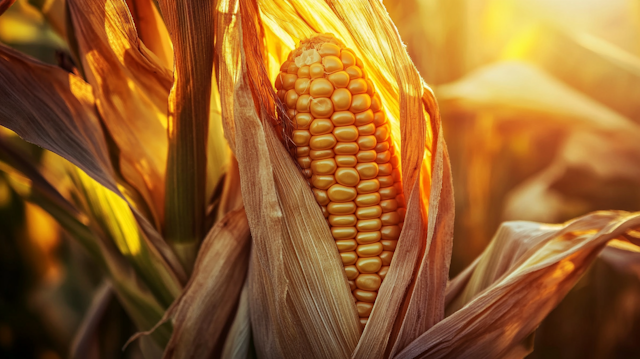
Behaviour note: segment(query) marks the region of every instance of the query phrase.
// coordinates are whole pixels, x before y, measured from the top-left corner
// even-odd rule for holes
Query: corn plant
[[[617,211],[596,212],[559,225],[519,222],[504,222],[483,254],[456,278],[449,279],[454,210],[450,164],[436,98],[419,75],[382,3],[374,0],[334,1],[229,0],[184,2],[139,0],[67,0],[62,11],[46,11],[52,23],[61,24],[72,58],[57,67],[44,64],[2,45],[0,51],[0,124],[26,140],[51,152],[40,165],[31,162],[5,140],[0,143],[5,171],[16,191],[51,214],[90,254],[109,280],[107,291],[113,292],[141,333],[132,338],[149,357],[182,358],[280,358],[284,357],[357,358],[523,357],[532,350],[531,339],[536,327],[567,293],[605,245],[633,249],[639,238],[640,214]],[[80,332],[74,354],[80,358],[86,333]],[[12,2],[0,1],[2,11]]]

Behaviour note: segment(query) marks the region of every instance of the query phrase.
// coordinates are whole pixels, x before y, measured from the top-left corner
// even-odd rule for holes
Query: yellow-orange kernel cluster
[[[400,159],[396,153],[390,130],[380,98],[367,75],[362,62],[351,50],[346,48],[332,35],[321,34],[302,41],[282,66],[275,82],[278,96],[285,105],[294,127],[291,137],[296,146],[296,157],[327,220],[341,256],[362,324],[366,324],[377,296],[377,292],[388,270],[401,230],[405,214],[405,201],[403,196],[399,166]]]

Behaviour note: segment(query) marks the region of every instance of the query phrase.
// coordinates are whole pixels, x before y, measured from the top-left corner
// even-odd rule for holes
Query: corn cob
[[[287,115],[293,126],[290,137],[295,146],[295,157],[308,181],[329,225],[344,266],[362,325],[366,325],[380,286],[388,270],[402,227],[406,207],[403,195],[399,165],[400,160],[390,135],[390,129],[381,101],[359,58],[331,34],[319,34],[302,41],[283,64],[275,81],[277,95],[285,106]]]

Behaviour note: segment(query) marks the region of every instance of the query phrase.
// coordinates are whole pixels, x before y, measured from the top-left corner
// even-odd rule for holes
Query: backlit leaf
[[[168,129],[169,148],[167,162],[166,195],[165,207],[167,215],[167,222],[165,226],[165,236],[176,252],[187,270],[191,269],[197,252],[197,248],[204,235],[204,223],[206,204],[207,158],[212,79],[214,58],[213,48],[214,38],[214,2],[203,0],[188,2],[177,2],[169,0],[161,0],[159,4],[173,43],[175,57],[174,64],[173,85],[169,98],[168,112],[169,116]]]
[[[449,289],[447,310],[450,315],[423,334],[399,354],[396,358],[491,357],[503,357],[533,332],[546,315],[558,304],[609,241],[640,225],[640,214],[623,212],[603,211],[584,216],[561,225],[547,225],[530,222],[507,222],[502,225],[490,245],[470,270],[462,273],[460,279],[455,279]]]

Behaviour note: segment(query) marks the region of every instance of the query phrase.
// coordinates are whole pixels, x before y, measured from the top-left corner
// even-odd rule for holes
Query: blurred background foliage
[[[422,77],[433,87],[440,103],[446,140],[451,156],[456,204],[456,216],[451,276],[456,275],[482,252],[503,220],[529,220],[556,223],[599,209],[640,210],[640,1],[628,0],[384,0],[386,6]],[[46,212],[20,199],[9,182],[20,180],[3,175],[0,179],[0,358],[63,358],[73,353],[72,341],[86,311],[97,308],[92,294],[103,286],[101,274],[76,242],[70,241]],[[640,350],[640,268],[618,265],[622,259],[608,252],[597,261],[567,297],[541,325],[535,336],[535,350],[529,358],[639,358]],[[0,19],[0,41],[53,65],[67,52],[57,4],[64,0],[18,0]],[[99,298],[111,321],[98,327],[112,340],[96,344],[103,357],[141,357],[134,345],[122,354],[121,345],[134,329],[117,301]],[[13,137],[10,133],[2,133],[27,155],[39,159],[42,151]]]

